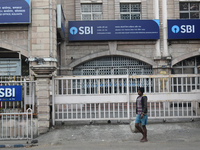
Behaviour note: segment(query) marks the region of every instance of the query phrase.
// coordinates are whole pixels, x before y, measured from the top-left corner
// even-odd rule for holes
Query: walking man
[[[138,88],[138,95],[139,95],[136,100],[136,115],[135,126],[143,136],[141,140],[139,141],[141,142],[145,142],[149,141],[147,139],[147,131],[146,127],[148,118],[147,113],[147,96],[146,96],[142,93],[144,93],[144,88],[140,88],[139,90]],[[142,124],[142,128],[138,125],[141,123]]]

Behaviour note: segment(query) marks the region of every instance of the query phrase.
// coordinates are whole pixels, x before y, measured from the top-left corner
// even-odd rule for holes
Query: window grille
[[[121,3],[120,6],[120,12],[121,20],[138,20],[142,17],[140,17],[141,15],[141,4],[139,3],[135,3],[129,4],[125,3]]]
[[[180,19],[200,19],[200,3],[198,2],[180,2],[180,8],[179,6],[180,14]]]
[[[189,58],[178,63],[173,66],[172,73],[175,74],[198,74],[198,72],[200,73],[198,70],[198,67],[196,67],[200,65],[200,56],[195,57]]]
[[[102,4],[82,4],[81,6],[82,20],[101,20],[102,18]]]
[[[99,58],[83,63],[73,69],[73,75],[123,75],[127,74],[132,75],[149,75],[153,74],[152,66],[141,61],[134,59],[126,57],[116,56],[111,56],[107,57],[103,57]]]

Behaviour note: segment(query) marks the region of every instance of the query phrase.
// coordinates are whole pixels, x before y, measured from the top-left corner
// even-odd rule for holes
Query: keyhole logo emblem
[[[72,27],[70,28],[70,32],[72,35],[76,35],[78,33],[78,29],[76,27]]]
[[[178,33],[180,30],[179,26],[175,25],[172,27],[172,32],[174,33]]]

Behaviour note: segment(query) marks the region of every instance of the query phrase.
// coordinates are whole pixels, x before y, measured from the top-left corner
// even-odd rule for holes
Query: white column
[[[162,0],[162,5],[163,19],[163,57],[165,57],[169,56],[168,47],[168,42],[167,41],[168,37],[168,33],[166,32],[168,32],[167,27],[167,0]]]
[[[154,0],[154,18],[159,20],[159,0]],[[155,58],[159,59],[158,58],[160,59],[161,57],[160,44],[160,39],[158,39],[155,46],[156,50],[156,53]]]

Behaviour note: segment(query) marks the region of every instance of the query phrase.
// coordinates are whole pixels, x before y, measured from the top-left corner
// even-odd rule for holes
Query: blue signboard
[[[0,101],[22,101],[22,86],[20,85],[16,85],[18,86],[0,86]]]
[[[30,12],[31,4],[31,0],[0,0],[0,24],[7,24],[24,23],[30,23],[31,21],[31,10]]]
[[[100,21],[69,21],[69,41],[78,41],[105,40],[155,40],[160,38],[159,33],[159,20],[110,20],[102,21],[104,20]]]
[[[200,21],[199,19],[191,20],[193,19],[189,19],[185,20],[168,20],[168,39],[200,39]]]

